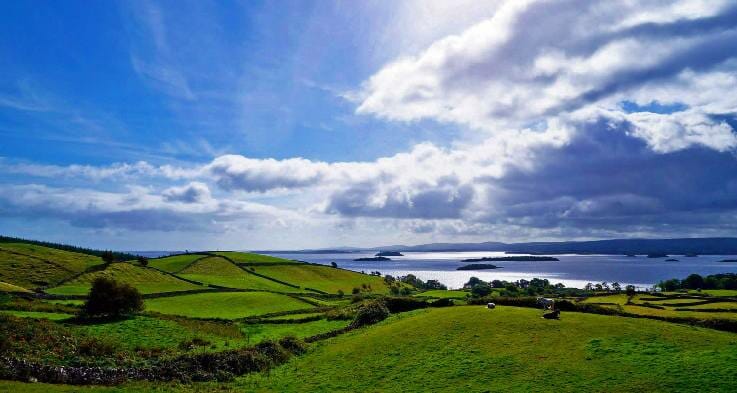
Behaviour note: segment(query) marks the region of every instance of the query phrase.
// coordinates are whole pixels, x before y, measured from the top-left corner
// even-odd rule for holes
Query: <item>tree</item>
[[[682,281],[682,286],[687,289],[699,289],[704,287],[705,282],[703,277],[697,274],[690,274],[686,279]]]
[[[337,268],[338,266],[336,262],[331,262],[331,266],[334,268]]]
[[[148,266],[149,261],[148,258],[141,256],[140,255],[137,259],[138,263],[142,266]]]
[[[487,285],[489,284],[483,283],[482,284],[478,284],[473,286],[471,290],[471,292],[472,296],[477,297],[483,297],[489,295],[491,292],[491,287]]]
[[[589,283],[586,284],[584,288],[587,291],[592,291],[593,289],[593,284],[589,282]]]
[[[117,317],[125,315],[129,315],[143,310],[143,300],[139,291],[135,288],[125,283],[120,283],[110,278],[104,277],[99,277],[94,280],[86,302],[83,307],[82,314],[86,317]]]
[[[636,289],[634,285],[626,285],[625,289],[627,297],[635,296],[636,292]]]
[[[102,252],[101,257],[104,263],[107,264],[114,262],[115,258],[114,253],[111,251],[107,250]]]
[[[611,285],[613,290],[616,292],[620,292],[621,290],[621,285],[617,282],[613,282]]]

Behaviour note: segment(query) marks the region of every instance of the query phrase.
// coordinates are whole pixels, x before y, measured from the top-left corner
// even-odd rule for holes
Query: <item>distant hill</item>
[[[728,255],[737,254],[737,238],[676,238],[672,239],[621,239],[585,241],[541,242],[515,243],[485,242],[481,243],[436,243],[411,246],[386,246],[371,248],[366,250],[407,251],[497,251],[513,253],[552,254],[653,254],[658,253],[667,254]]]

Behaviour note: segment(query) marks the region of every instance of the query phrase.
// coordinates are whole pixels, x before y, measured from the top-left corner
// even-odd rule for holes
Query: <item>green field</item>
[[[560,321],[543,320],[538,310],[502,307],[492,311],[478,305],[422,311],[323,342],[307,355],[297,358],[266,376],[261,374],[248,376],[240,380],[238,386],[246,390],[290,392],[305,391],[323,392],[336,391],[468,391],[473,392],[494,391],[734,391],[737,387],[731,365],[737,358],[737,335],[648,320],[565,312]]]
[[[626,304],[628,296],[624,294],[615,294],[606,296],[594,296],[586,298],[580,301],[584,303],[597,304],[606,307],[613,307],[625,312],[640,315],[662,317],[677,317],[699,319],[699,320],[720,319],[737,320],[737,313],[733,312],[720,312],[682,311],[676,310],[685,308],[692,309],[724,309],[737,310],[737,302],[722,301],[706,304],[697,304],[700,302],[708,301],[711,299],[708,295],[698,299],[683,299],[671,296],[677,296],[680,294],[671,294],[670,297],[657,297],[647,294],[639,294],[633,297],[630,304]],[[663,309],[648,307],[648,305],[663,307]]]
[[[198,289],[202,289],[203,287],[184,281],[152,269],[142,267],[128,263],[112,263],[105,270],[84,274],[60,286],[48,289],[47,292],[52,294],[69,295],[86,295],[89,291],[92,282],[95,278],[103,276],[112,278],[119,281],[127,283],[135,287],[142,293],[146,294],[151,293],[172,292]]]
[[[277,312],[312,308],[312,306],[294,298],[284,295],[266,292],[222,292],[220,293],[209,293],[150,299],[145,302],[146,310],[175,315],[202,318],[213,318],[234,319]]]
[[[226,257],[232,260],[236,263],[243,264],[258,264],[275,263],[279,264],[286,263],[301,263],[295,261],[266,255],[250,253],[240,252],[224,251],[226,252],[214,252],[214,254],[221,255]]]
[[[25,255],[19,255],[0,249],[0,281],[29,289],[55,284],[70,276],[74,275],[75,272],[62,266],[49,261]]]
[[[200,254],[182,254],[163,258],[149,259],[149,266],[171,273],[175,273],[180,271],[195,261],[206,257],[206,255]]]
[[[333,294],[340,290],[349,295],[354,287],[362,287],[362,284],[370,285],[373,293],[387,293],[389,289],[382,278],[327,266],[301,264],[297,265],[259,266],[255,267],[256,272],[282,281],[301,286],[303,288],[311,288]]]
[[[197,261],[180,272],[177,275],[188,279],[209,284],[232,288],[265,290],[285,292],[295,292],[294,288],[246,272],[229,261],[220,257],[207,257]]]
[[[419,293],[413,296],[419,297],[436,298],[436,299],[443,298],[465,300],[470,293],[468,291],[456,290],[427,290]]]

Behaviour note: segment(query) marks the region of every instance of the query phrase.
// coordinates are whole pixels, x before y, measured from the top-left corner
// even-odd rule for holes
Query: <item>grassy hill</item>
[[[374,293],[388,293],[388,288],[381,277],[367,275],[351,271],[326,266],[306,264],[297,264],[295,265],[255,266],[254,268],[256,272],[270,277],[306,288],[316,289],[325,292],[335,294],[339,289],[345,293],[350,294],[353,288],[358,287],[360,288],[363,284],[370,285]]]
[[[57,284],[61,281],[81,272],[90,267],[101,264],[102,260],[98,257],[79,253],[59,250],[33,244],[19,243],[0,243],[0,280],[10,284],[29,289]]]
[[[199,318],[214,318],[233,319],[277,312],[314,308],[313,306],[294,298],[284,295],[267,292],[222,292],[220,293],[207,293],[150,299],[145,302],[146,310],[168,314]]]
[[[232,288],[276,291],[287,292],[295,292],[294,288],[285,285],[247,272],[237,266],[228,260],[221,257],[212,256],[214,257],[206,257],[198,260],[181,271],[177,275],[188,279],[210,284]]]
[[[0,292],[29,292],[27,289],[11,284],[0,281]]]
[[[412,315],[388,320],[379,325],[328,340],[306,355],[272,371],[269,375],[255,374],[241,379],[239,387],[262,391],[296,392],[305,391],[582,391],[735,391],[737,384],[731,366],[737,357],[737,335],[649,320],[574,313],[566,313],[559,322],[541,319],[539,310],[501,307],[494,310],[469,306],[420,311]]]
[[[214,252],[214,254],[223,256],[231,260],[236,263],[249,265],[254,264],[278,264],[293,263],[298,264],[299,262],[282,258],[259,254],[240,252],[224,251],[226,252]]]
[[[113,263],[103,270],[87,273],[80,276],[59,286],[47,289],[47,292],[52,294],[69,295],[86,295],[89,291],[92,281],[99,276],[107,276],[119,281],[127,283],[135,287],[143,294],[182,291],[198,289],[202,289],[202,286],[196,285],[152,269],[142,267],[127,263]]]
[[[208,255],[202,254],[181,254],[167,257],[151,259],[149,261],[149,266],[171,273],[175,273],[180,271],[199,259],[205,258]]]

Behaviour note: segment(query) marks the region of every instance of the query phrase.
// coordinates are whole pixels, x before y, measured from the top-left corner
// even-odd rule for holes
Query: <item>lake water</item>
[[[724,263],[719,261],[725,259],[733,259],[735,256],[717,256],[713,255],[693,257],[673,256],[679,262],[666,262],[666,258],[648,258],[644,256],[629,257],[618,255],[553,255],[561,261],[537,262],[487,262],[502,267],[501,269],[472,271],[456,271],[457,267],[468,264],[460,261],[469,258],[505,256],[513,255],[500,252],[407,252],[401,257],[391,257],[392,261],[374,262],[359,262],[352,259],[374,256],[374,252],[366,253],[306,254],[300,253],[269,253],[274,256],[328,265],[335,261],[339,267],[351,270],[369,272],[378,270],[384,275],[402,276],[411,273],[423,280],[435,279],[451,288],[460,288],[472,275],[486,281],[497,279],[509,281],[536,278],[547,279],[554,283],[562,283],[566,286],[582,288],[589,282],[618,282],[622,285],[631,284],[641,288],[650,287],[662,280],[673,278],[684,278],[693,272],[703,275],[721,273],[737,272],[737,263]]]

